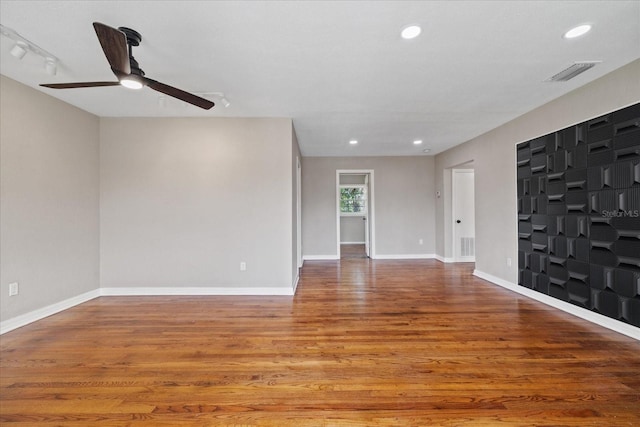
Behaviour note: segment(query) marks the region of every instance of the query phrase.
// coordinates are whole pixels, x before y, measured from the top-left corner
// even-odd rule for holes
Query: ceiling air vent
[[[544,81],[549,82],[562,82],[567,81],[588,70],[593,67],[602,61],[584,61],[580,62],[576,62],[572,65]]]

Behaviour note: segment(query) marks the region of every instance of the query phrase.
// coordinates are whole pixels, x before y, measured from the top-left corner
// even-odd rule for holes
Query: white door
[[[474,171],[469,169],[454,169],[452,178],[453,212],[453,238],[454,258],[456,262],[475,262],[475,215],[474,192]]]

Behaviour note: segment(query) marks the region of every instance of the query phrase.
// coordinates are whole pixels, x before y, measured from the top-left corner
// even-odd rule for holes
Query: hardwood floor
[[[473,277],[469,265],[446,265],[433,260],[412,261],[348,259],[328,262],[305,262],[296,297],[102,297],[1,336],[0,421],[3,425],[40,426],[482,426],[640,426],[640,342],[563,313]]]
[[[340,244],[340,254],[341,252],[340,259],[359,258],[367,258],[364,244]]]

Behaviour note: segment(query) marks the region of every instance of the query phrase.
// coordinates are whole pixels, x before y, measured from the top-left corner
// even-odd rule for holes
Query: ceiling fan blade
[[[117,86],[121,84],[118,82],[79,82],[77,83],[68,83],[46,84],[40,84],[40,86],[49,88],[58,89],[83,88],[95,87],[110,86]]]
[[[131,73],[129,55],[126,35],[121,31],[98,22],[94,22],[93,25],[105,55],[113,71],[119,77],[123,74],[127,75]]]
[[[176,88],[145,77],[143,77],[146,85],[152,89],[191,104],[207,110],[211,109],[216,104],[209,100],[184,91]]]

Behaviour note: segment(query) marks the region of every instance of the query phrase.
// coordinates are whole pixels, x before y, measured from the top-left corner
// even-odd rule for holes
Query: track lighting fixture
[[[44,60],[45,71],[49,74],[54,76],[57,72],[57,65],[59,61],[56,57],[23,37],[14,30],[0,24],[0,34],[14,41],[15,45],[11,48],[10,53],[15,58],[20,59],[24,58],[27,53],[32,53],[42,57]]]

